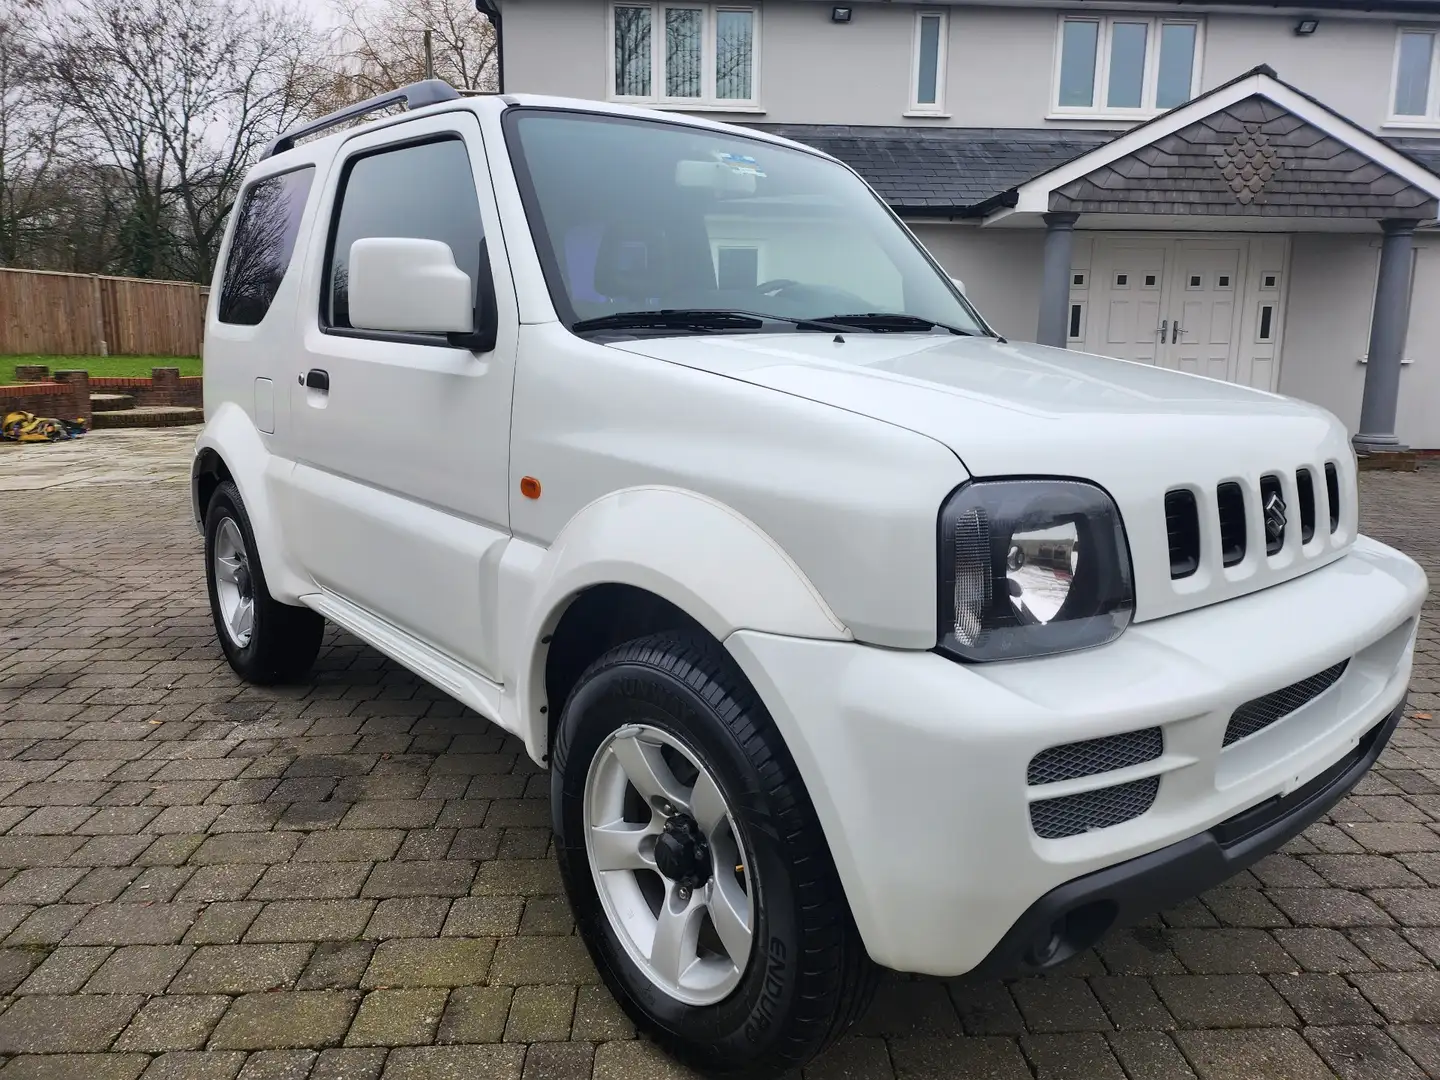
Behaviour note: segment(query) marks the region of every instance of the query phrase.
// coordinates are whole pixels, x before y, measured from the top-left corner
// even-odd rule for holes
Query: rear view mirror
[[[350,324],[357,328],[379,331],[470,334],[474,330],[473,286],[470,276],[456,266],[450,246],[440,241],[416,238],[372,237],[355,240],[350,249],[348,287]]]
[[[735,195],[753,195],[756,191],[756,178],[763,175],[753,157],[731,154],[721,154],[709,160],[682,160],[676,163],[675,182],[680,188],[708,190],[714,194]]]

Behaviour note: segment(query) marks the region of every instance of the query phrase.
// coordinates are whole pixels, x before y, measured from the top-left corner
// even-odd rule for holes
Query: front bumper
[[[1305,827],[1358,779],[1370,749],[1378,755],[1409,684],[1416,627],[1428,584],[1413,560],[1363,537],[1346,557],[1299,579],[1221,604],[1135,626],[1104,648],[1039,660],[965,666],[936,655],[737,631],[726,643],[760,694],[788,743],[816,807],[858,927],[873,958],[887,967],[936,975],[1045,966],[1074,951],[1096,924],[1156,903],[1163,905],[1211,884]],[[1120,824],[1060,839],[1042,839],[1030,825],[1030,804],[1036,800],[1157,776],[1158,793],[1147,811]],[[1031,787],[1026,767],[1043,749],[1152,727],[1163,731],[1163,753],[1153,761],[1079,779]],[[1125,872],[1120,865],[1147,856],[1203,849],[1211,831],[1252,809],[1285,797],[1283,819],[1236,843],[1233,857],[1196,856],[1200,869],[1175,895],[1155,889],[1146,864]],[[1225,728],[1236,707],[1342,662],[1349,664],[1333,687],[1249,738],[1222,747]],[[1313,781],[1354,757],[1324,788],[1329,801],[1304,794]],[[1056,920],[1074,923],[1049,955],[1042,940]]]

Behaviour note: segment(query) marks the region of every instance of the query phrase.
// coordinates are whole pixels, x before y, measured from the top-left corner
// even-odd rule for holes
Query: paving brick
[[[1382,1029],[1366,1026],[1308,1027],[1303,1036],[1340,1080],[1425,1080],[1425,1074]]]
[[[249,1050],[300,1048],[320,1048],[338,1045],[343,1038],[356,1008],[358,995],[350,991],[297,991],[293,992],[248,994],[236,1000],[219,1023],[210,1041],[211,1048]]]
[[[443,989],[374,990],[365,996],[345,1039],[347,1046],[382,1046],[427,1045],[432,1042],[449,994]]]
[[[531,896],[543,894],[559,894],[563,892],[557,867],[553,860],[513,860],[481,863],[470,893],[475,896],[501,896],[508,895]]]
[[[1202,901],[1223,927],[1268,928],[1288,926],[1290,922],[1286,917],[1259,889],[1245,888],[1223,888],[1210,891],[1202,897]]]
[[[379,1080],[388,1051],[381,1048],[345,1048],[324,1050],[319,1053],[309,1080]]]
[[[26,946],[56,944],[63,940],[93,909],[87,904],[61,904],[35,909],[5,940],[5,946]]]
[[[1293,928],[1274,930],[1274,937],[1300,965],[1306,971],[1333,973],[1374,970],[1375,966],[1350,940],[1337,930],[1325,928]]]
[[[530,1046],[526,1052],[523,1069],[523,1080],[589,1080],[593,1067],[594,1048],[587,1044],[571,1043],[542,1043]],[[855,1080],[884,1080],[893,1074],[887,1072],[883,1074],[868,1067],[868,1059],[860,1069],[850,1071]],[[864,1054],[851,1042],[842,1045],[842,1049],[852,1061]],[[885,1047],[881,1043],[880,1050],[883,1056]],[[816,1075],[813,1070],[806,1070],[811,1076]],[[888,1055],[884,1057],[888,1071]],[[869,1058],[875,1057],[872,1051]]]
[[[245,1060],[245,1055],[239,1052],[195,1051],[183,1051],[163,1054],[154,1059],[143,1075],[142,1080],[235,1080]]]
[[[217,902],[206,905],[200,916],[182,940],[188,944],[233,944],[239,942],[262,908],[260,902]]]
[[[1230,974],[1284,972],[1294,970],[1293,960],[1268,932],[1256,929],[1217,929],[1175,930],[1168,935],[1168,939],[1177,956],[1189,971],[1196,974]]]
[[[81,947],[77,948],[58,948],[46,955],[43,961],[19,986],[15,992],[19,994],[68,994],[78,992],[111,953],[110,947]]]
[[[1118,1032],[1109,1037],[1111,1049],[1129,1076],[1138,1080],[1195,1080],[1195,1074],[1169,1035],[1157,1032]]]
[[[440,1043],[484,1043],[499,1042],[503,1037],[514,991],[508,987],[471,986],[454,990],[451,994],[439,1027],[436,1041]],[[609,1032],[620,1030],[616,1024],[600,1017],[599,1012],[592,1012],[597,1019],[588,1027],[589,1034],[583,1036],[577,1033],[576,1038],[605,1038]]]
[[[1202,1080],[1255,1080],[1258,1076],[1270,1080],[1333,1080],[1333,1076],[1297,1032],[1283,1029],[1248,1031],[1183,1031],[1176,1034],[1176,1040]]]
[[[1440,1026],[1428,1025],[1392,1025],[1387,1028],[1388,1034],[1420,1067],[1430,1077],[1440,1076]]]
[[[143,1054],[63,1054],[39,1056],[21,1056],[13,1058],[0,1071],[0,1080],[136,1080],[147,1067],[150,1059]]]
[[[1379,967],[1386,970],[1421,970],[1431,965],[1397,930],[1387,927],[1362,927],[1353,929],[1348,932],[1349,939],[1359,948]]]
[[[448,936],[508,936],[517,933],[525,902],[521,897],[505,896],[486,896],[482,897],[464,897],[454,900],[450,907],[442,932]]]
[[[208,837],[191,856],[191,861],[199,865],[222,864],[270,864],[288,862],[298,846],[299,838],[289,833],[233,833]]]
[[[176,996],[154,997],[144,1005],[115,1043],[115,1050],[155,1052],[193,1050],[203,1047],[213,1029],[230,1004],[230,998],[223,996]]]
[[[190,945],[121,947],[109,957],[85,986],[86,993],[113,994],[131,993],[162,994],[193,951]]]
[[[1411,927],[1440,927],[1440,889],[1412,888],[1374,889],[1370,894],[1377,904],[1400,924]]]
[[[1364,894],[1338,889],[1278,889],[1271,891],[1269,895],[1286,915],[1297,924],[1308,926],[1336,927],[1391,925],[1392,919]]]
[[[506,1046],[441,1047],[402,1047],[391,1051],[386,1063],[383,1080],[512,1080],[520,1080],[525,1048]],[[643,1080],[639,1075],[631,1074],[626,1080]]]
[[[374,907],[374,901],[358,900],[306,900],[302,901],[278,901],[268,904],[251,925],[244,938],[245,942],[303,942],[329,940],[350,940],[359,936],[370,920]]]
[[[322,942],[317,945],[308,965],[296,985],[296,989],[353,989],[358,987],[372,957],[374,948],[373,943],[362,941]]]
[[[1125,1073],[1104,1037],[1097,1033],[1070,1033],[1072,1034],[1030,1035],[1021,1039],[1022,1050],[1035,1068],[1037,1080],[1062,1080],[1067,1077],[1076,1080],[1126,1080]]]
[[[388,862],[377,864],[365,884],[361,895],[365,897],[383,898],[423,896],[463,897],[468,893],[475,875],[475,866],[468,861],[448,860],[427,863],[407,862]]]
[[[1183,972],[1185,968],[1171,950],[1164,931],[1147,927],[1132,927],[1115,931],[1101,941],[1096,948],[1106,968],[1113,974],[1152,975]]]
[[[567,898],[557,896],[539,896],[530,898],[526,902],[519,932],[523,935],[538,935],[543,934],[570,935],[574,930],[574,921]]]
[[[1164,1004],[1182,1027],[1260,1027],[1295,1024],[1294,1016],[1281,997],[1259,975],[1223,975],[1219,976],[1157,976],[1153,983]]]
[[[368,800],[355,803],[340,824],[343,829],[379,829],[398,828],[407,829],[428,827],[434,824],[439,816],[444,804],[438,800],[393,799],[389,800]]]
[[[444,897],[423,897],[390,898],[379,903],[365,931],[365,936],[371,938],[418,938],[438,935],[445,923],[452,902]]]
[[[79,1053],[104,1051],[126,1026],[145,1000],[137,995],[86,995],[40,996],[22,997],[0,1016],[0,1055],[19,1054]]]
[[[67,945],[94,945],[171,944],[179,942],[198,916],[201,909],[197,905],[181,903],[133,904],[115,904],[96,907],[64,938]]]
[[[566,982],[589,983],[598,981],[598,975],[579,937],[502,938],[496,950],[490,973],[490,983],[497,985],[551,984]]]
[[[305,837],[294,856],[294,862],[354,863],[379,862],[393,859],[404,839],[404,832],[398,829],[354,830],[346,829],[332,832],[315,833]]]
[[[1089,980],[1091,987],[1115,1028],[1122,1031],[1173,1029],[1177,1025],[1147,979],[1135,976],[1096,976]]]
[[[621,1009],[607,989],[602,986],[583,986],[578,988],[571,1037],[576,1040],[595,1042],[621,1040],[635,1038],[635,1027]],[[469,991],[455,991],[452,1000],[458,995]]]
[[[1056,974],[1022,979],[1012,985],[1011,991],[1030,1031],[1037,1033],[1085,1032],[1110,1031],[1114,1028],[1085,980]]]
[[[1440,852],[1440,835],[1423,824],[1410,823],[1378,822],[1374,823],[1358,823],[1346,826],[1346,832],[1367,851],[1377,854],[1390,854],[1410,852]]]
[[[0,949],[0,994],[10,994],[26,981],[44,958],[44,954],[35,949]]]
[[[403,939],[380,942],[361,984],[364,988],[385,987],[463,987],[485,982],[495,950],[495,942],[488,939]],[[563,978],[523,980],[534,982],[563,982]]]
[[[199,867],[177,894],[178,899],[209,902],[218,901],[233,901],[245,899],[267,868],[263,865],[215,865]]]
[[[1395,857],[1368,855],[1316,855],[1307,857],[1306,861],[1331,885],[1342,888],[1366,889],[1389,887],[1404,887],[1421,884],[1420,879]]]
[[[1340,975],[1305,974],[1301,975],[1276,975],[1271,978],[1271,983],[1306,1025],[1326,1025],[1364,1023],[1378,1023],[1381,1019],[1359,992]]]
[[[87,870],[76,868],[47,867],[24,869],[0,887],[0,904],[19,904],[42,905],[57,903],[86,875]]]
[[[239,1075],[239,1080],[306,1080],[319,1055],[314,1050],[280,1050],[251,1053]]]
[[[509,1042],[534,1042],[561,1041],[569,1039],[574,1011],[576,988],[572,986],[521,986],[515,990],[503,1039]]]
[[[1440,971],[1432,969],[1423,971],[1359,973],[1351,976],[1351,980],[1371,1003],[1392,1023],[1410,1023],[1431,1024],[1440,1023]]]
[[[370,863],[292,863],[270,866],[250,893],[250,899],[269,900],[337,899],[357,897],[371,871]]]
[[[984,1077],[988,1080],[1031,1080],[1032,1073],[1015,1040],[1001,1037],[971,1037],[967,1038],[931,1038],[897,1039],[890,1042],[891,1058],[898,1076],[920,1080],[953,1080],[958,1077]],[[597,1049],[595,1080],[625,1080],[626,1073],[618,1069],[601,1074],[602,1059],[612,1047],[618,1051],[632,1045],[650,1050],[650,1044],[639,1041],[633,1043],[608,1043]]]
[[[201,946],[176,977],[170,989],[172,993],[216,993],[239,994],[288,987],[297,979],[308,961],[312,948],[309,944],[243,944]]]

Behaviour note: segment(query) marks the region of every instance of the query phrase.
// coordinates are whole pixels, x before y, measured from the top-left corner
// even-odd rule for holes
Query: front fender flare
[[[270,453],[248,414],[234,402],[225,402],[215,409],[196,441],[194,469],[207,449],[219,456],[240,492],[248,515],[269,592],[278,602],[293,604],[305,593],[314,591],[314,587],[289,560],[279,521],[275,512],[277,484],[294,465]],[[196,511],[202,522],[205,508],[196,506]]]
[[[652,486],[617,491],[586,506],[569,521],[536,566],[515,573],[533,582],[528,603],[511,624],[523,627],[506,669],[516,680],[514,724],[536,762],[547,759],[549,731],[545,679],[548,640],[571,602],[586,589],[603,584],[628,585],[655,594],[681,609],[722,643],[736,630],[747,629],[788,636],[829,640],[854,640],[850,633],[787,553],[751,520],[712,498],[679,488]]]

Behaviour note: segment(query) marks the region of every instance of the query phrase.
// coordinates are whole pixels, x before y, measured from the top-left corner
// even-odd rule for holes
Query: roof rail
[[[460,92],[441,79],[427,79],[381,94],[331,113],[314,121],[300,125],[283,133],[269,144],[261,154],[262,160],[293,148],[300,139],[389,106],[402,103],[410,110],[460,98]]]

